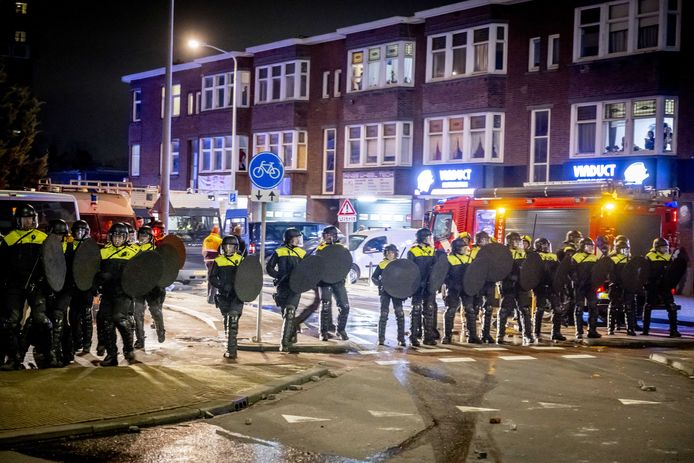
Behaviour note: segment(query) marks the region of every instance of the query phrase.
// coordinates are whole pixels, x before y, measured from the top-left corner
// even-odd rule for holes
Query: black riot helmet
[[[90,228],[87,222],[81,219],[74,222],[71,228],[71,232],[73,236],[76,240],[81,241],[89,237],[90,233]]]
[[[69,232],[69,229],[67,224],[64,220],[60,219],[54,219],[49,222],[47,229],[47,232],[51,234],[59,235],[63,237],[67,236]]]
[[[125,223],[118,222],[113,224],[109,230],[108,235],[109,240],[114,246],[118,247],[122,246],[126,244],[128,239],[128,229]]]
[[[428,243],[428,239],[432,236],[432,231],[427,228],[422,228],[416,231],[416,242],[420,244],[426,244]]]
[[[566,236],[565,243],[577,243],[577,241],[583,238],[583,236],[581,232],[577,230],[571,230],[566,233]]]
[[[505,240],[505,244],[508,246],[516,246],[516,244],[520,244],[521,238],[520,234],[516,232],[510,232],[506,235]]]
[[[628,243],[630,242],[629,238],[624,235],[617,235],[614,239],[615,246],[618,242],[623,242],[621,241]]]
[[[534,243],[534,247],[536,252],[542,252],[546,253],[551,252],[551,244],[549,240],[547,238],[541,237],[542,238],[537,238]]]
[[[322,235],[325,242],[330,244],[339,242],[338,235],[338,231],[337,227],[333,226],[328,226],[322,231]]]
[[[290,245],[291,242],[293,238],[301,237],[302,235],[300,231],[296,228],[292,227],[285,229],[283,236],[283,240],[285,245]]]
[[[475,234],[475,242],[478,246],[482,246],[488,244],[490,241],[490,237],[488,233],[486,231],[482,230]]]
[[[137,239],[140,244],[147,244],[152,242],[154,238],[154,233],[153,235],[152,226],[144,225],[138,229],[137,234]]]
[[[594,250],[595,243],[594,242],[591,238],[587,237],[583,238],[579,241],[578,250],[585,253],[592,254]]]
[[[667,240],[661,237],[657,238],[653,240],[653,245],[652,247],[655,251],[663,253],[667,253],[669,248],[669,244]]]
[[[21,229],[28,230],[37,227],[38,223],[38,217],[36,211],[33,206],[27,203],[25,203],[18,206],[15,210],[14,214],[15,224],[16,228]],[[30,217],[34,219],[30,226],[22,226],[22,219]]]
[[[395,244],[389,244],[384,247],[383,252],[384,257],[388,257],[388,252],[393,252],[396,258],[397,258],[399,254],[399,250]]]
[[[458,254],[463,254],[465,253],[465,249],[468,245],[468,243],[465,239],[461,238],[456,238],[451,244],[451,246],[453,253]]]
[[[230,256],[236,252],[238,248],[239,244],[238,238],[234,235],[228,235],[223,238],[220,248],[222,252],[225,256]]]
[[[630,247],[629,242],[624,240],[619,240],[621,241],[616,241],[614,247],[616,252],[620,254],[627,255],[631,254],[630,253]]]
[[[133,225],[127,222],[124,222],[124,224],[127,229],[127,238],[129,242],[135,242],[137,237],[136,231]]]

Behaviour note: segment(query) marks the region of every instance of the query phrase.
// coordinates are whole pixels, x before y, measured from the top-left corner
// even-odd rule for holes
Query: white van
[[[352,254],[353,260],[352,268],[348,276],[351,283],[355,283],[362,278],[369,278],[374,269],[383,259],[383,250],[386,245],[391,244],[395,244],[400,252],[399,257],[404,257],[409,249],[415,241],[416,229],[380,229],[378,230],[370,230],[357,232],[350,234],[348,247]]]
[[[63,219],[70,225],[80,218],[77,202],[73,196],[66,194],[45,192],[10,190],[0,190],[0,233],[6,234],[14,228],[14,211],[19,204],[26,203],[31,204],[35,209],[38,215],[38,225],[40,229],[45,230],[50,220],[57,219]]]

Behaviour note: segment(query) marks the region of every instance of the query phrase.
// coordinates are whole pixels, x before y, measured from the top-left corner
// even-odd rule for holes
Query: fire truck
[[[552,182],[545,184],[528,184],[524,187],[512,188],[476,189],[473,196],[457,196],[440,201],[425,217],[425,223],[433,232],[436,248],[448,250],[451,242],[460,232],[467,231],[472,235],[483,230],[499,242],[503,243],[507,232],[515,231],[533,238],[546,237],[552,244],[554,250],[559,249],[568,230],[578,230],[595,240],[600,236],[609,245],[618,234],[626,235],[631,241],[632,255],[646,255],[655,237],[661,236],[667,239],[673,248],[678,246],[677,217],[678,189],[656,190],[607,182],[576,183]]]

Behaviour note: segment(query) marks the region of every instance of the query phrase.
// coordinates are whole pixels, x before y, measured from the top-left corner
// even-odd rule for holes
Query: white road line
[[[552,403],[542,402],[538,402],[541,407],[547,409],[555,409],[572,408],[576,408],[576,406],[568,404]]]
[[[404,413],[400,412],[386,411],[368,410],[371,415],[375,417],[381,418],[386,417],[398,417],[413,416],[413,414],[411,413]]]
[[[526,355],[511,355],[507,356],[500,356],[497,358],[504,360],[512,361],[519,360],[536,360],[536,357],[534,357]]]
[[[617,399],[624,405],[647,405],[660,404],[661,402],[630,399]]]
[[[473,348],[473,350],[480,351],[505,351],[509,349],[502,347],[476,347],[478,348]]]
[[[357,352],[362,355],[371,355],[378,354],[381,352],[374,350],[361,350]]]
[[[404,364],[408,364],[409,362],[405,360],[385,360],[383,361],[375,361],[378,365],[387,366],[391,365]]]
[[[451,363],[470,362],[475,362],[477,361],[473,358],[469,357],[441,357],[443,358],[439,358],[439,361],[446,363]]]
[[[562,355],[563,358],[572,359],[581,359],[596,358],[595,356],[588,354],[570,354],[566,355]]]
[[[287,415],[283,414],[282,417],[289,423],[296,423],[311,422],[330,421],[330,419],[303,416],[291,415]]]
[[[447,353],[452,351],[450,349],[442,348],[417,347],[413,349],[421,353]]]
[[[487,408],[476,407],[464,406],[455,406],[462,412],[476,412],[495,411],[499,411],[499,409]]]
[[[564,347],[552,346],[530,346],[530,349],[538,350],[543,351],[550,351],[565,350],[565,348]]]

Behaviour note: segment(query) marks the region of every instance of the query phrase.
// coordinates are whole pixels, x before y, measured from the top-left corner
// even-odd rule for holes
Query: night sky
[[[120,81],[122,76],[165,66],[167,48],[168,0],[126,0],[92,1],[38,0],[31,3],[35,25],[33,45],[35,60],[33,91],[43,103],[40,146],[61,152],[87,151],[98,164],[127,169],[127,133],[129,110],[129,87]],[[410,16],[415,12],[456,2],[452,0],[274,0],[175,0],[174,62],[186,62],[203,55],[204,50],[196,54],[185,46],[191,34],[222,49],[243,51],[247,47],[294,37],[310,36],[333,32],[338,28],[398,15]]]

